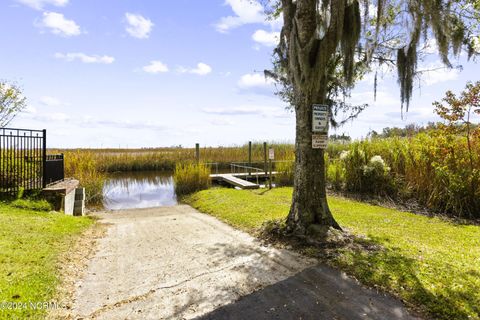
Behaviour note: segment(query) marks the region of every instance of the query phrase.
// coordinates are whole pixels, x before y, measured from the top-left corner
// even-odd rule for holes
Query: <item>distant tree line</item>
[[[400,127],[389,127],[383,128],[381,132],[374,130],[370,130],[367,135],[368,138],[380,138],[403,137],[411,137],[423,132],[429,132],[443,128],[444,123],[440,122],[429,122],[424,126],[413,123],[409,124],[402,128]],[[461,124],[457,124],[459,131],[462,131],[464,126]],[[477,128],[480,126],[477,124],[472,124],[473,128]]]

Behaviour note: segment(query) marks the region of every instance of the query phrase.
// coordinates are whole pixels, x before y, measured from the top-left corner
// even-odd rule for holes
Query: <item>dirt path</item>
[[[83,278],[77,283],[71,317],[75,318],[116,319],[189,319],[201,316],[205,319],[320,319],[394,319],[405,319],[409,318],[401,303],[362,287],[339,272],[322,266],[316,266],[315,262],[292,252],[262,246],[250,236],[228,226],[212,217],[199,213],[187,205],[171,207],[122,211],[100,214],[101,222],[108,224],[107,234],[99,243],[98,251],[91,261]]]

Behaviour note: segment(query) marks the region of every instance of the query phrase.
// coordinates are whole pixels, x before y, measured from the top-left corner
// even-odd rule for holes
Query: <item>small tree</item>
[[[445,96],[442,100],[448,105],[445,105],[437,101],[432,104],[435,106],[435,111],[440,117],[446,121],[446,125],[444,128],[447,132],[457,134],[463,131],[466,135],[470,168],[473,172],[474,168],[472,149],[472,133],[480,133],[479,127],[472,131],[472,125],[471,118],[473,113],[480,115],[480,81],[479,81],[475,83],[468,82],[465,89],[458,97],[450,91],[447,91]]]
[[[9,124],[18,113],[25,109],[26,105],[26,99],[23,95],[21,88],[14,84],[9,83],[5,81],[0,81],[0,128],[5,127]]]

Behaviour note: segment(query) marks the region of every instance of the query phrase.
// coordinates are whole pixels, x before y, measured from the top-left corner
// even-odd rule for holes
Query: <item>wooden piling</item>
[[[268,174],[267,157],[267,143],[265,142],[263,143],[264,157],[264,170],[266,175]]]
[[[272,159],[269,159],[269,189],[272,189]]]
[[[195,148],[195,156],[197,165],[199,164],[200,160],[200,148],[199,143],[196,143]]]
[[[252,158],[252,143],[253,142],[249,141],[248,150],[248,174],[251,175]]]

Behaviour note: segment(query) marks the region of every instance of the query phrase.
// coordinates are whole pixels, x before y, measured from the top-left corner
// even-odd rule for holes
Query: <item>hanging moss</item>
[[[350,4],[346,4],[343,22],[343,31],[341,45],[343,56],[343,63],[344,77],[348,85],[352,84],[354,79],[355,49],[357,48],[361,33],[361,22],[360,7],[358,1],[354,0]]]
[[[399,49],[397,53],[397,63],[398,81],[400,86],[401,106],[402,113],[405,104],[407,113],[410,105],[409,104],[413,90],[413,81],[416,70],[417,64],[417,52],[416,43],[413,41],[407,49]]]
[[[384,15],[384,8],[386,4],[386,0],[378,0],[377,3],[377,8],[376,27],[376,37],[378,37],[379,32],[381,24],[382,19]]]
[[[461,20],[454,16],[451,16],[452,32],[451,40],[452,46],[452,50],[455,56],[458,56],[460,52],[462,46],[464,42],[465,36],[465,26]]]
[[[472,27],[472,18],[459,14],[463,2],[455,0],[347,0],[340,2],[334,2],[330,0],[275,0],[281,4],[284,21],[281,40],[274,56],[281,62],[276,65],[276,71],[285,74],[281,79],[285,79],[282,88],[292,92],[281,97],[288,97],[289,102],[300,101],[309,94],[319,100],[324,99],[322,95],[342,96],[342,92],[349,92],[355,82],[371,69],[372,64],[394,64],[392,57],[396,56],[396,64],[400,88],[401,108],[408,110],[417,71],[418,46],[435,37],[441,61],[450,68],[449,54],[458,55],[463,47],[468,50],[469,57],[475,54],[472,37],[480,27]],[[306,36],[308,41],[298,42],[298,27],[303,27],[301,36]],[[372,5],[376,6],[376,19],[370,16]],[[374,82],[375,97],[378,83],[376,72]],[[327,68],[331,62],[336,68]],[[361,4],[363,11],[359,12]],[[316,15],[311,14],[315,9]],[[343,7],[338,7],[342,3]]]

